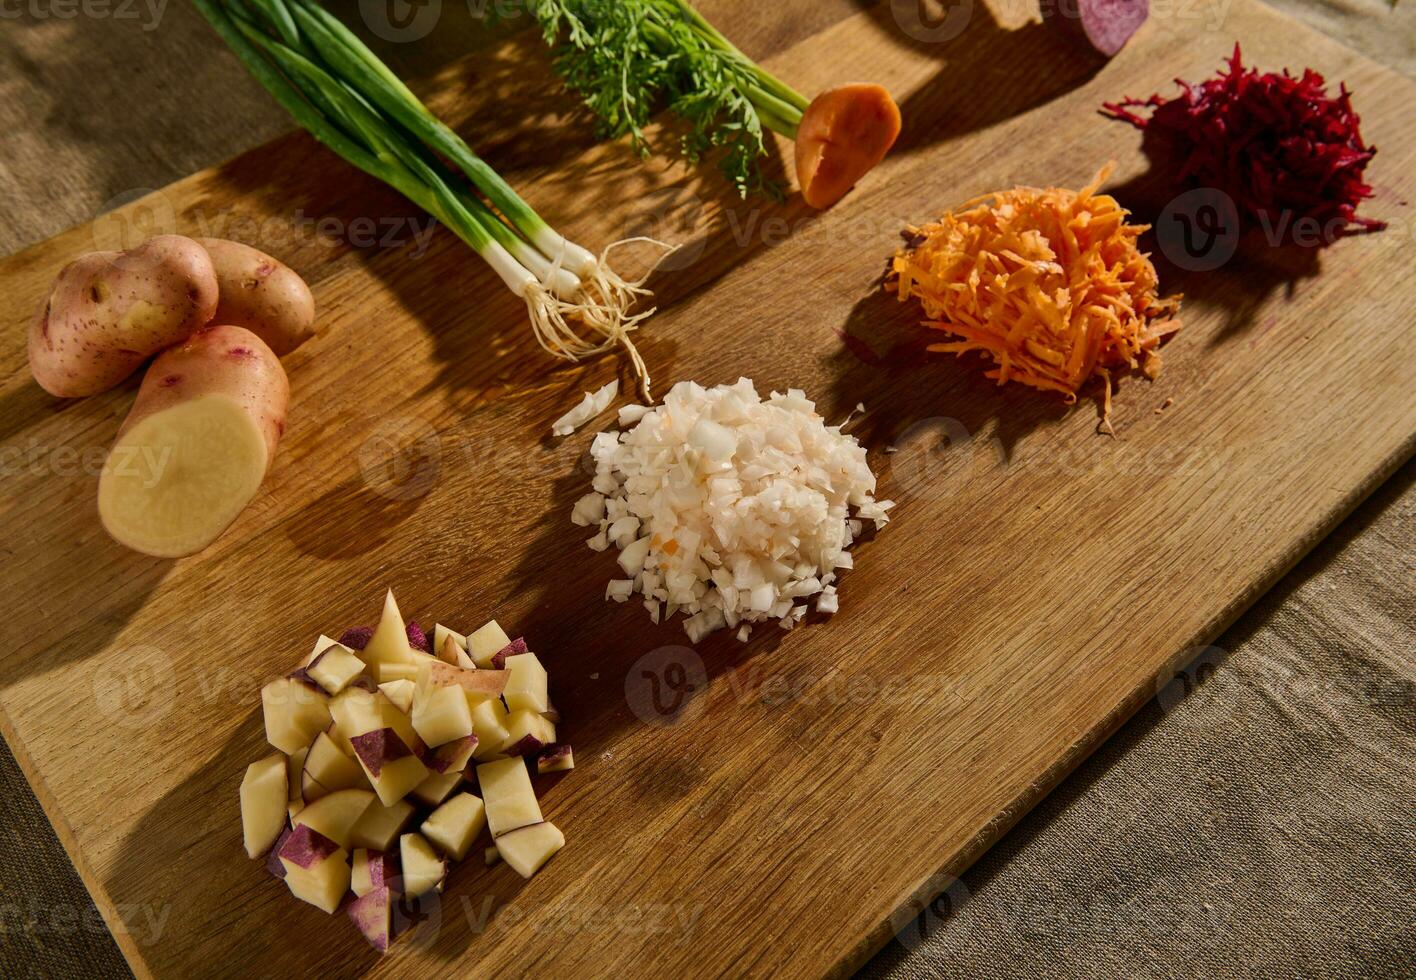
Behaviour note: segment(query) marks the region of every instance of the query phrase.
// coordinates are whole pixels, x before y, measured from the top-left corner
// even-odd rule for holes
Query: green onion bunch
[[[471,246],[497,273],[511,291],[525,301],[537,341],[553,355],[573,361],[623,345],[648,397],[648,376],[643,360],[627,335],[654,310],[628,311],[648,290],[617,275],[607,262],[613,244],[598,256],[560,235],[454,132],[440,120],[343,23],[312,0],[192,0],[249,71],[304,129],[348,162],[394,188],[431,214]]]

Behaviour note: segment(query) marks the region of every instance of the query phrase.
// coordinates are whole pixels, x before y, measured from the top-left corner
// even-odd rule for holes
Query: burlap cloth
[[[1416,465],[1408,465],[1222,638],[1195,674],[1201,683],[1165,690],[863,970],[869,977],[1066,977],[1411,976],[1416,968],[1416,582]],[[222,160],[288,129],[287,121],[235,65],[187,4],[113,4],[64,18],[51,0],[8,0],[0,5],[0,174],[5,203],[0,250],[7,253],[94,215],[110,204]],[[0,748],[0,977],[109,977],[129,972],[7,748]],[[1416,8],[1390,14],[1381,0],[1284,0],[1295,13],[1386,64],[1416,77]],[[431,65],[470,42],[471,27],[450,3],[447,26],[413,49]]]

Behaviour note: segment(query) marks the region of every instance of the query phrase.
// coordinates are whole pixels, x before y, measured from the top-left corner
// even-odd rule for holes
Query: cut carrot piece
[[[1112,168],[1109,164],[1083,191],[1020,187],[971,200],[931,225],[909,230],[912,247],[895,255],[887,288],[897,290],[900,299],[918,298],[927,317],[926,325],[960,339],[929,348],[959,354],[977,350],[998,366],[985,374],[1001,384],[1012,381],[1063,394],[1070,403],[1081,386],[1095,376],[1107,381],[1103,415],[1110,416],[1110,369],[1137,369],[1153,379],[1160,370],[1159,345],[1178,329],[1178,297],[1159,299],[1157,270],[1135,242],[1148,226],[1126,224],[1127,213],[1112,196],[1097,193]]]
[[[861,177],[881,161],[894,143],[901,129],[901,115],[898,107],[888,92],[877,84],[852,83],[823,91],[814,98],[803,114],[795,140],[795,161],[798,179],[806,202],[817,209],[829,207],[847,193]]]

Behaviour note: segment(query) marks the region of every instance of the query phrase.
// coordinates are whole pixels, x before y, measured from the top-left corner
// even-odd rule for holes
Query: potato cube
[[[506,721],[508,734],[500,750],[507,755],[537,755],[546,747],[555,743],[555,726],[541,714],[527,710],[518,710],[510,713]]]
[[[316,655],[313,661],[305,668],[306,673],[314,680],[330,695],[337,694],[365,670],[365,663],[350,650],[342,645],[336,643]]]
[[[446,773],[430,773],[426,778],[410,791],[410,797],[427,806],[435,807],[448,798],[463,782],[463,773],[459,770]]]
[[[482,764],[477,767],[478,781],[485,807],[487,823],[494,837],[531,824],[540,823],[543,819],[524,760],[518,757]]]
[[[267,852],[280,836],[285,827],[288,799],[286,758],[278,753],[249,765],[243,778],[239,793],[244,845],[248,856],[253,859]]]
[[[377,686],[399,710],[406,714],[411,714],[415,688],[414,680],[406,679],[400,679],[383,683]]]
[[[417,833],[407,833],[400,838],[400,860],[402,875],[403,893],[412,898],[432,890],[441,891],[446,875],[447,866],[445,860],[438,856],[426,839]]]
[[[415,807],[408,800],[400,800],[387,807],[377,800],[364,812],[351,830],[349,836],[350,846],[386,852],[396,848],[399,836],[415,815]]]
[[[357,899],[348,907],[348,915],[362,934],[379,953],[387,952],[393,938],[393,916],[395,892],[389,887],[379,887],[363,892],[356,891]]]
[[[433,641],[433,649],[442,657],[447,640],[451,639],[457,648],[465,652],[467,648],[468,640],[466,636],[439,623],[435,625]],[[457,663],[456,659],[448,662]]]
[[[413,652],[408,642],[406,626],[390,589],[386,594],[383,611],[379,622],[362,652],[362,657],[378,682],[390,679],[381,675],[386,667],[411,661]]]
[[[401,799],[428,776],[428,770],[409,746],[390,727],[356,736],[352,740],[356,757],[383,805],[389,806]]]
[[[288,755],[309,746],[316,734],[328,727],[331,719],[328,695],[297,678],[285,677],[268,682],[261,690],[264,720],[267,740],[273,747]]]
[[[415,730],[428,746],[437,746],[473,734],[473,723],[467,698],[463,690],[458,687],[441,687],[431,686],[415,694],[412,715],[412,723]]]
[[[460,860],[466,856],[476,838],[485,826],[485,808],[481,799],[471,793],[458,793],[438,807],[425,821],[421,828],[422,835],[454,860]]]
[[[343,752],[326,732],[320,732],[307,754],[302,773],[303,777],[314,780],[326,791],[346,789],[368,789],[369,785],[358,763]],[[307,802],[316,798],[305,794]]]
[[[473,757],[481,761],[500,752],[509,735],[507,725],[508,713],[500,699],[478,700],[470,705],[473,724],[473,731],[478,741]]]
[[[493,656],[512,641],[494,619],[467,637],[467,651],[478,668],[489,668]]]
[[[328,793],[309,803],[296,815],[292,822],[294,827],[307,826],[342,847],[347,847],[351,840],[351,829],[374,801],[374,793],[363,789],[347,789]]]
[[[495,838],[495,844],[505,862],[525,878],[531,878],[565,843],[564,836],[553,823],[543,822],[520,828]]]
[[[543,713],[550,709],[547,672],[533,652],[506,657],[505,666],[510,674],[503,696],[507,706],[511,711],[526,710]]]
[[[378,888],[395,887],[395,879],[399,877],[397,853],[384,852],[365,848],[358,848],[352,852],[351,889],[356,896],[360,897]]]
[[[315,906],[329,914],[335,911],[349,887],[350,871],[347,852],[336,843],[307,826],[295,827],[281,846],[278,856],[284,869],[284,880],[294,896]]]

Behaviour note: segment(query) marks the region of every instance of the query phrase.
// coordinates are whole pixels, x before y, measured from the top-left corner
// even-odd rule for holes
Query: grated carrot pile
[[[1114,167],[1109,163],[1083,191],[1021,187],[981,197],[921,228],[910,228],[911,247],[893,257],[890,287],[897,290],[901,301],[914,297],[921,301],[929,326],[960,339],[931,345],[928,349],[958,354],[980,350],[997,365],[985,374],[1000,384],[1012,381],[1062,393],[1072,403],[1083,384],[1096,375],[1106,381],[1105,414],[1109,414],[1111,369],[1139,369],[1153,379],[1162,367],[1158,349],[1165,338],[1179,329],[1179,297],[1159,300],[1157,270],[1135,242],[1148,226],[1125,224],[1127,213],[1112,196],[1096,193]]]

